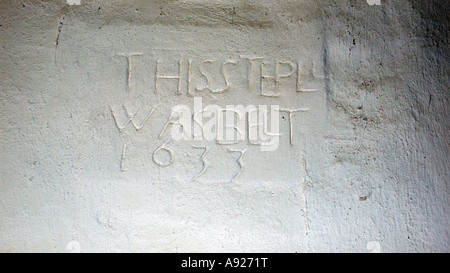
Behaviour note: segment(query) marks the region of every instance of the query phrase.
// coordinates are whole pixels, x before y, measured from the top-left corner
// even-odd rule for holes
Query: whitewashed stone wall
[[[281,1],[167,0],[20,1],[2,0],[0,7],[0,252],[367,252],[449,252],[449,100],[448,1],[285,0]],[[171,138],[171,108],[183,104],[195,112],[194,98],[200,99],[203,105],[279,106],[279,145],[275,151],[261,151],[261,146],[245,137],[236,145],[204,140],[175,140]]]

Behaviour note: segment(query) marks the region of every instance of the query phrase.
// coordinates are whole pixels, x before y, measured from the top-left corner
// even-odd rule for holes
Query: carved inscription
[[[307,108],[297,109],[289,109],[281,108],[280,111],[289,113],[289,122],[290,126],[289,127],[290,141],[291,145],[294,145],[294,133],[293,118],[293,114],[297,112],[307,112],[311,110]]]
[[[205,161],[205,157],[207,152],[208,152],[209,148],[206,146],[192,146],[193,148],[198,149],[203,149],[204,151],[201,156],[202,166],[202,170],[190,181],[194,181],[196,180],[205,173],[208,168],[209,167],[208,162]]]
[[[138,124],[136,124],[134,120],[136,115],[138,114],[141,108],[139,106],[138,110],[131,114],[129,112],[126,106],[122,105],[123,109],[124,109],[127,116],[127,118],[125,122],[121,125],[119,123],[117,116],[112,108],[111,107],[111,112],[113,116],[119,131],[123,131],[127,126],[130,122],[134,127],[137,131],[138,131],[143,128],[145,124],[151,116],[156,109],[158,105],[154,106],[149,112],[145,119],[143,120]]]
[[[127,62],[127,71],[126,78],[127,90],[130,91],[131,91],[132,69],[132,57],[137,56],[142,56],[145,54],[143,53],[119,53],[116,55],[120,56],[125,57]]]
[[[178,74],[176,75],[161,75],[159,71],[161,62],[158,58],[158,60],[156,60],[156,67],[155,86],[155,92],[160,92],[158,83],[162,80],[164,79],[167,80],[176,80],[177,82],[177,94],[181,94],[182,92],[181,85],[182,87],[182,77],[181,73],[182,61],[181,59],[178,63]]]
[[[121,166],[121,171],[124,172],[125,172],[125,161],[127,150],[127,144],[124,144],[122,150]]]
[[[253,56],[241,55],[237,58],[232,58],[225,60],[210,59],[202,60],[194,60],[190,58],[182,58],[177,61],[159,58],[154,60],[154,83],[153,90],[155,93],[171,91],[178,95],[185,94],[188,96],[194,96],[197,91],[200,94],[210,91],[211,95],[229,92],[233,86],[239,79],[231,77],[230,71],[241,71],[238,69],[243,69],[247,72],[239,74],[247,83],[246,88],[251,91],[255,91],[260,96],[270,98],[278,98],[282,95],[282,91],[290,92],[287,90],[282,90],[280,87],[283,82],[290,82],[295,83],[295,91],[305,93],[316,92],[317,88],[309,87],[306,81],[309,78],[322,80],[323,76],[317,75],[316,66],[312,61],[312,68],[305,72],[300,61],[286,60],[269,60],[262,56]],[[127,90],[131,91],[132,87],[133,69],[133,59],[144,55],[144,53],[119,53],[118,56],[124,57],[127,63],[126,80]],[[164,90],[163,81],[169,81],[176,82],[176,90]],[[212,68],[219,66],[218,72]]]
[[[209,91],[213,93],[221,93],[227,91],[231,85],[229,77],[227,70],[227,66],[230,65],[236,65],[238,61],[234,60],[230,60],[222,62],[221,67],[221,71],[223,79],[225,83],[225,86],[221,88],[213,89],[210,86],[210,78],[207,73],[206,70],[205,66],[208,64],[212,64],[216,63],[216,60],[203,60],[199,66],[199,71],[200,69],[201,74],[206,80],[206,85],[202,87],[196,87],[196,91]]]
[[[240,168],[239,172],[235,174],[231,180],[231,182],[234,182],[238,176],[242,173],[244,166],[243,160],[242,160],[244,155],[247,151],[246,149],[242,150],[233,149],[229,148],[228,151],[231,152],[236,152],[240,154],[238,159],[237,160],[238,163]]]
[[[152,126],[160,126],[158,139],[166,138],[152,153],[152,161],[159,167],[168,167],[173,164],[176,152],[169,148],[169,142],[193,140],[200,141],[211,141],[217,145],[228,145],[227,152],[240,154],[236,160],[240,170],[232,176],[231,182],[236,181],[243,171],[245,166],[243,159],[248,150],[231,147],[244,141],[248,145],[261,147],[261,151],[274,151],[278,148],[279,140],[284,134],[279,131],[280,113],[287,113],[289,125],[289,142],[293,147],[295,132],[294,119],[297,113],[309,113],[311,108],[292,108],[280,106],[275,103],[290,91],[292,96],[311,96],[307,94],[318,92],[318,87],[307,80],[324,79],[324,76],[318,75],[315,61],[309,70],[299,61],[286,59],[272,60],[263,56],[243,54],[237,57],[224,60],[214,59],[201,60],[188,58],[174,60],[154,58],[154,85],[148,89],[153,96],[164,92],[178,96],[182,95],[195,98],[193,110],[184,105],[173,106],[164,124],[152,124]],[[161,102],[156,102],[151,106],[142,106],[132,109],[127,103],[109,107],[117,129],[122,133],[130,127],[140,132],[149,121]],[[245,92],[245,89],[262,100],[272,100],[271,105],[229,105],[222,107],[215,105],[203,106],[202,95],[209,94],[215,101],[223,94],[231,92]],[[138,52],[118,53],[117,56],[124,58],[127,64],[125,81],[127,93],[133,93],[134,69],[133,59],[146,57],[144,53]],[[206,159],[209,149],[208,145],[191,145],[191,149],[200,149],[204,151],[200,154],[201,169],[190,181],[195,181],[205,174],[211,164]],[[119,169],[124,173],[127,169],[127,160],[128,144],[123,144]],[[170,82],[177,85],[171,90],[166,87]],[[237,73],[240,69],[246,72]],[[241,88],[244,82],[245,88]],[[236,86],[242,89],[237,90]]]
[[[170,166],[173,162],[174,158],[174,151],[166,146],[169,142],[171,139],[169,138],[154,151],[152,157],[154,163],[161,167],[166,167]],[[170,158],[168,161],[164,161],[158,157],[158,154],[164,152],[162,151],[166,151],[169,154]]]

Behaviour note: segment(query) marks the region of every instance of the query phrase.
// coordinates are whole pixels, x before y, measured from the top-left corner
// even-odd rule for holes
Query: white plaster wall
[[[449,252],[449,154],[448,1],[381,1],[381,5],[369,5],[365,0],[329,1],[325,0],[243,1],[166,0],[23,1],[1,0],[0,5],[0,218],[0,252],[371,252]],[[159,90],[155,90],[155,65],[158,58],[164,65],[160,73],[177,74],[177,62],[181,60],[185,74],[188,60],[193,60],[193,84],[204,85],[198,66],[202,60],[234,60],[238,63],[230,72],[232,88],[223,94],[212,95],[209,91],[192,91],[207,104],[278,105],[289,109],[310,108],[308,112],[296,114],[292,121],[295,146],[289,141],[289,115],[280,113],[280,148],[274,152],[261,152],[259,147],[242,142],[232,148],[247,151],[238,164],[239,153],[230,153],[227,146],[211,142],[171,141],[166,146],[174,151],[173,164],[167,167],[157,166],[151,155],[169,136],[158,137],[170,115],[170,109],[179,103],[193,107],[193,97],[187,96],[187,81],[182,83],[183,94],[178,95],[175,81],[163,80]],[[244,56],[262,56],[271,70],[275,61],[286,60],[300,63],[303,70],[302,86],[318,92],[296,92],[297,84],[294,76],[281,80],[278,98],[263,97],[258,92],[258,71],[249,72]],[[158,106],[143,128],[137,131],[130,123],[123,131],[116,125],[127,121],[122,104],[131,112],[139,110],[135,120],[143,121],[153,106]],[[201,151],[192,145],[206,145],[209,149],[204,159],[209,169],[197,179],[191,180],[202,171]],[[124,53],[138,53],[143,56],[133,57],[130,77]],[[218,66],[211,66],[211,73],[221,74]]]

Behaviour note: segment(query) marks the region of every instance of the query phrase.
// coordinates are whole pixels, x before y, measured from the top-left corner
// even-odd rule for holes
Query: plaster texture
[[[388,1],[344,0],[248,0],[178,0],[9,1],[0,0],[0,252],[449,252],[449,225],[450,135],[449,108],[449,1],[392,0]],[[246,139],[234,145],[220,145],[214,141],[172,140],[169,131],[163,131],[175,105],[186,105],[193,110],[195,97],[201,98],[204,105],[276,105],[284,109],[308,109],[290,114],[282,110],[279,117],[280,142],[277,151],[264,152]]]

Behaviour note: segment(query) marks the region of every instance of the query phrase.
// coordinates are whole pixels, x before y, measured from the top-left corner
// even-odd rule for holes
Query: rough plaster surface
[[[368,5],[366,0],[340,1],[315,0],[255,1],[190,0],[182,1],[107,0],[81,1],[1,1],[0,8],[0,252],[311,252],[449,252],[449,98],[448,1],[382,1],[380,5]],[[232,87],[222,94],[192,90],[193,94],[203,98],[203,104],[279,105],[288,109],[309,108],[308,112],[295,114],[292,120],[295,146],[289,140],[289,115],[280,112],[280,146],[276,152],[261,152],[259,147],[243,142],[231,148],[246,151],[239,162],[240,154],[214,142],[170,141],[164,146],[173,151],[173,163],[166,167],[157,166],[153,155],[169,136],[159,137],[174,105],[193,105],[193,97],[187,95],[187,80],[181,83],[182,94],[178,95],[176,80],[163,80],[156,86],[156,59],[161,61],[160,74],[176,76],[180,59],[182,72],[186,76],[188,61],[192,62],[193,85],[206,85],[198,66],[203,60],[217,60],[208,67],[212,88],[223,86],[219,64],[227,60],[237,61],[228,71]],[[295,76],[280,79],[279,97],[265,97],[258,94],[258,73],[250,69],[245,56],[264,56],[269,74],[275,63],[282,60],[298,63],[302,70],[302,85],[317,92],[296,92]],[[121,131],[117,126],[128,121],[123,106],[136,115],[136,126],[142,122],[153,107],[158,107],[139,131],[130,123]],[[167,151],[161,151],[156,162],[171,160]],[[202,150],[192,145],[209,147],[202,164]],[[132,70],[125,54],[140,54],[131,58]],[[203,169],[205,163],[209,168],[197,179],[193,180]]]

